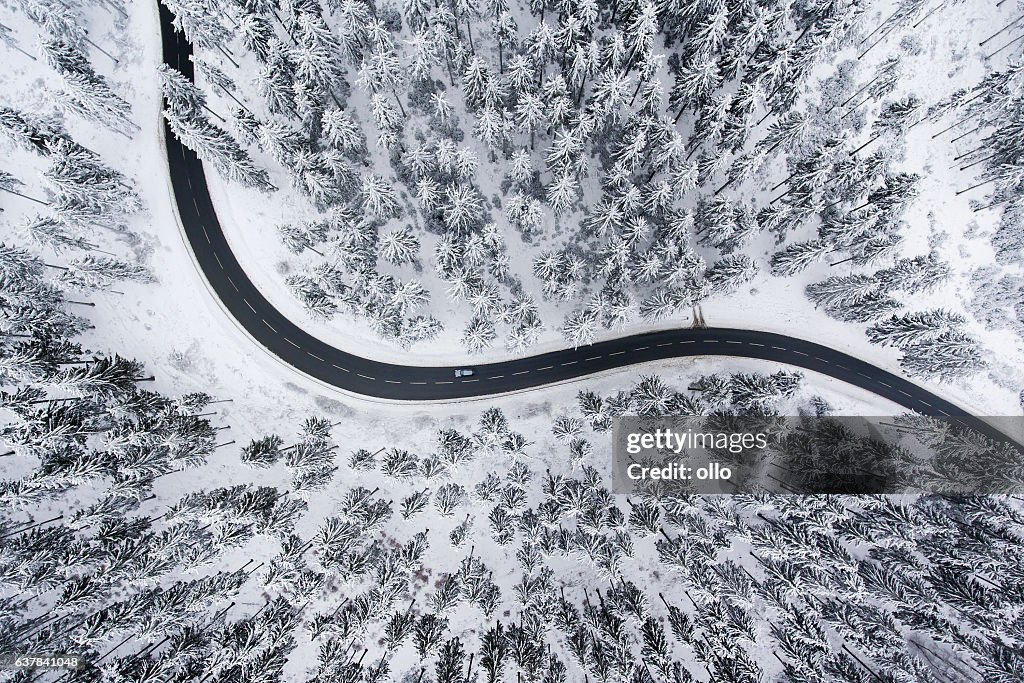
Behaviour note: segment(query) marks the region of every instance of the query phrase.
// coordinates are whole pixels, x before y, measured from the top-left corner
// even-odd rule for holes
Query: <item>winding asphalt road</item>
[[[364,396],[402,401],[446,400],[485,396],[540,386],[639,363],[688,356],[732,356],[780,362],[815,371],[859,387],[922,414],[957,417],[956,421],[1004,439],[994,428],[955,405],[909,381],[856,358],[824,346],[793,337],[750,330],[715,328],[670,330],[632,336],[499,363],[476,364],[474,377],[455,379],[454,368],[397,365],[377,361],[341,351],[308,334],[280,313],[257,289],[237,261],[220,226],[207,188],[203,165],[193,152],[185,148],[168,129],[165,136],[170,175],[182,225],[203,274],[226,309],[248,333],[269,351],[298,370],[331,385]],[[172,14],[160,3],[164,61],[190,78],[194,77],[190,43],[172,28]]]

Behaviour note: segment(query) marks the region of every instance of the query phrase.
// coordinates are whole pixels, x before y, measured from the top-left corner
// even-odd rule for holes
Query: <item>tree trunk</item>
[[[989,54],[984,57],[985,59],[989,59],[1002,52],[1008,48],[1024,39],[1024,35],[1022,35],[1017,38],[1004,45],[1004,46],[994,52]]]
[[[44,206],[49,206],[49,203],[21,193],[17,191],[1,187],[0,189],[11,194],[18,196]]]
[[[1017,24],[1023,19],[1024,19],[1024,15],[1021,15],[1006,25],[998,31],[979,43],[979,46],[983,46],[1012,27]]]
[[[120,61],[87,37],[83,39],[90,45],[95,48],[110,59],[116,64]]]

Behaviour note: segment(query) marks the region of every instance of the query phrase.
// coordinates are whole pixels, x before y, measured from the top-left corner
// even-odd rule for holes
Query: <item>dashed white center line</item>
[[[399,381],[389,380],[385,380],[386,383],[395,384],[401,384],[403,383]]]
[[[625,351],[620,351],[616,352],[613,352],[608,355],[610,356],[614,356],[621,355],[625,354]]]
[[[270,329],[276,334],[277,334],[277,330],[266,321],[261,319],[262,322]]]
[[[217,253],[213,251],[216,260],[221,270],[225,270],[224,269],[223,265]]]
[[[376,377],[368,376],[358,373],[357,372],[357,376],[367,379],[371,380],[376,381]]]
[[[931,404],[923,400],[920,400],[919,402],[929,407],[933,407]]]
[[[583,360],[587,361],[591,361],[595,360],[600,359],[603,357],[601,356],[597,356],[595,357],[590,357]]]
[[[539,371],[548,370],[553,369],[553,366],[549,365],[550,366],[546,366],[536,369]]]
[[[561,366],[567,366],[572,365],[577,363],[577,361],[569,361],[571,362],[561,363]]]
[[[672,344],[672,342],[669,342],[665,343],[659,344],[656,346],[660,347],[664,347],[673,345]]]
[[[452,384],[455,382],[451,381],[437,381],[433,383],[437,385],[443,385]]]
[[[331,365],[336,368],[348,373],[349,372],[351,372],[346,368],[342,367],[332,363]]]
[[[301,347],[287,337],[283,337],[284,340],[299,350]]]
[[[702,341],[705,343],[717,343],[720,341],[716,339],[706,339]]]
[[[870,376],[864,373],[860,372],[857,373],[857,374],[862,377],[869,379],[870,379]]]
[[[648,345],[643,347],[639,347],[634,349],[634,351],[640,351],[649,349]]]
[[[248,306],[253,313],[256,313],[255,309],[252,306],[247,300],[248,299],[243,298],[243,302]]]
[[[307,351],[307,355],[308,355],[322,362],[325,362],[324,359],[311,352]]]
[[[726,340],[726,343],[731,344],[742,344],[742,342],[738,341],[730,340]]]
[[[525,371],[515,372],[517,373],[512,373],[512,376],[527,374],[531,371],[528,370],[523,370]]]
[[[497,375],[499,376],[494,376],[487,378],[490,380],[499,379],[504,378],[504,375]]]
[[[899,393],[904,394],[902,395],[910,397],[911,395],[908,393],[902,390],[899,390]]]
[[[892,388],[891,385],[888,384],[880,381],[879,384],[887,388]]]
[[[827,360],[819,357],[815,357],[815,359],[826,364],[831,364],[830,361]]]
[[[410,382],[410,384],[415,385],[425,385],[428,383],[426,382]]]
[[[780,347],[772,345],[771,348],[777,350],[785,351],[788,350],[784,347]]]
[[[696,340],[687,340],[685,341],[680,341],[677,343],[682,344],[689,344],[696,343]]]
[[[844,370],[848,370],[848,368],[840,364],[836,363],[836,366],[841,369]]]
[[[940,409],[938,409],[937,412],[942,415],[946,416],[950,416],[950,414]]]
[[[237,286],[229,275],[227,278],[229,282],[235,291],[238,292],[239,290]]]
[[[809,354],[799,351],[794,350],[793,353],[806,357],[809,357]]]
[[[762,347],[765,345],[764,344],[752,342],[748,342],[749,347],[750,346]]]
[[[480,380],[478,379],[469,379],[467,380],[462,380],[462,383],[468,383],[477,382]]]

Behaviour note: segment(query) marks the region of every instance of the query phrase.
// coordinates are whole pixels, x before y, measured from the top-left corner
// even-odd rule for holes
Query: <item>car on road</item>
[[[475,372],[472,368],[460,368],[454,370],[454,376],[457,378],[473,376]]]

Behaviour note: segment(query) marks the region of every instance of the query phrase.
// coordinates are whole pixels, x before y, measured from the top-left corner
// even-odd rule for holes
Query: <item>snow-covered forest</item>
[[[544,343],[580,345],[623,331],[720,318],[764,325],[776,311],[746,316],[728,303],[734,294],[791,277],[818,314],[844,323],[826,328],[892,350],[893,365],[922,380],[949,381],[999,369],[1022,347],[1020,191],[1015,129],[1020,107],[1015,14],[1006,3],[541,2],[351,3],[168,3],[198,50],[201,89],[191,88],[170,70],[162,73],[172,128],[235,183],[289,198],[275,231],[283,246],[258,252],[280,260],[273,274],[326,329],[360,318],[375,336],[414,350],[430,340],[490,357],[527,352]],[[994,330],[997,349],[981,343]]]
[[[225,683],[613,683],[828,681],[958,683],[1024,681],[1024,508],[1020,495],[670,495],[656,486],[627,497],[611,493],[611,424],[620,415],[890,415],[908,450],[825,429],[784,444],[795,462],[841,453],[857,463],[887,457],[920,468],[909,446],[936,450],[965,482],[993,444],[978,436],[953,442],[933,423],[826,377],[767,362],[698,358],[627,368],[536,392],[450,406],[385,406],[329,390],[265,357],[212,300],[175,221],[161,136],[164,123],[203,158],[239,258],[269,292],[277,282],[303,305],[311,330],[359,339],[360,324],[410,358],[433,343],[496,358],[694,320],[757,327],[807,307],[795,336],[850,335],[922,382],[955,384],[968,404],[1019,410],[1022,319],[1020,151],[1022,8],[1004,2],[629,2],[625,0],[511,3],[335,0],[165,0],[196,49],[197,86],[161,61],[156,1],[0,0],[0,548],[0,654],[80,654],[81,671],[0,668],[0,682]],[[1007,461],[1005,478],[1024,483],[1020,461]]]
[[[525,431],[499,407],[484,409],[472,422],[421,425],[419,450],[390,446],[385,436],[339,445],[329,419],[309,417],[291,433],[257,436],[235,453],[252,470],[273,470],[278,486],[253,485],[235,468],[232,485],[167,497],[152,494],[158,480],[201,468],[219,451],[216,401],[199,393],[172,400],[143,388],[138,364],[96,359],[72,370],[16,368],[17,390],[3,395],[5,412],[14,418],[2,431],[23,476],[3,483],[0,630],[6,648],[81,653],[89,664],[82,671],[50,676],[50,680],[183,681],[227,680],[436,681],[636,681],[641,682],[811,680],[846,681],[1023,681],[1024,620],[1021,615],[1023,514],[1015,497],[665,496],[655,488],[631,498],[610,494],[602,434],[615,414],[655,415],[722,410],[766,416],[801,409],[826,416],[832,408],[794,373],[704,375],[677,389],[654,374],[613,395],[583,389],[561,414],[527,417]],[[833,449],[840,434],[823,432],[811,449]],[[326,492],[332,501],[326,516],[310,521]],[[22,671],[9,680],[35,681],[41,674]]]
[[[1021,512],[1013,498],[887,498],[760,496],[665,498],[655,490],[627,501],[608,493],[603,435],[614,415],[699,413],[714,410],[829,413],[828,402],[802,389],[802,377],[791,372],[703,375],[678,388],[651,374],[629,389],[605,394],[584,389],[559,414],[510,419],[500,407],[483,410],[470,422],[419,424],[420,449],[391,446],[384,435],[339,445],[331,420],[312,416],[289,433],[256,435],[240,444],[218,436],[221,400],[197,392],[173,400],[146,388],[140,363],[86,354],[72,339],[86,324],[60,295],[74,280],[23,250],[4,248],[5,300],[22,313],[5,317],[4,467],[2,536],[3,642],[9,646],[81,653],[91,664],[81,673],[53,675],[54,680],[415,680],[440,681],[515,680],[760,681],[775,677],[867,681],[882,671],[893,680],[1020,680]],[[272,472],[276,487],[249,483],[245,468],[233,467],[232,485],[158,497],[154,492],[164,477],[198,483],[209,460],[222,452],[243,467]],[[21,673],[13,680],[35,680],[40,674]]]

